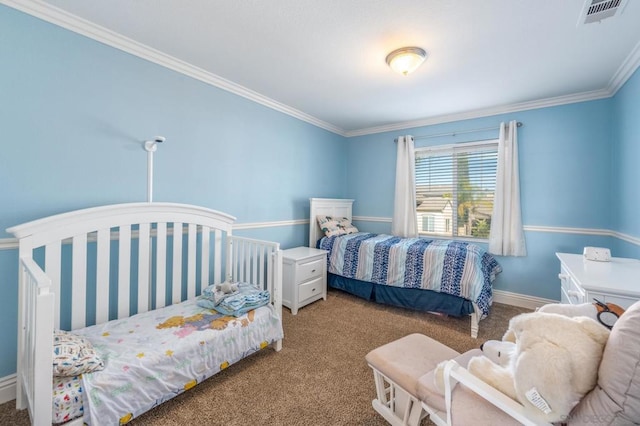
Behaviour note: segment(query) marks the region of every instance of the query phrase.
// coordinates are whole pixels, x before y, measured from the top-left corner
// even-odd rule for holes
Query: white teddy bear
[[[533,312],[519,315],[511,319],[508,329],[502,341],[487,341],[482,348],[484,355],[471,358],[467,368],[470,372],[501,392],[522,404],[527,415],[536,421],[553,423],[566,419],[574,406],[596,385],[598,369],[610,331],[593,319],[585,316],[573,317],[547,312]],[[436,374],[436,386],[443,389],[442,364]]]

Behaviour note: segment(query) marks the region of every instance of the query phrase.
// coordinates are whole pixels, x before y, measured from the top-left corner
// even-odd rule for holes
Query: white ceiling
[[[2,0],[7,4],[121,48],[135,45],[134,51],[150,51],[142,56],[186,70],[190,74],[346,136],[385,130],[516,110],[538,105],[607,97],[612,95],[640,64],[640,0],[629,0],[622,14],[595,24],[576,25],[586,0],[154,0],[49,0],[45,1]],[[391,51],[402,46],[420,46],[428,52],[428,60],[410,76],[397,75],[386,66],[385,57]]]

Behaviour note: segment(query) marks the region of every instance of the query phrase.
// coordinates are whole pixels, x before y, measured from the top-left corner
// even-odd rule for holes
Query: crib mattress
[[[53,395],[52,418],[53,423],[57,424],[66,422],[82,416],[83,414],[83,406],[82,393],[83,393],[81,376],[75,376],[71,377],[54,377],[53,382]]]
[[[264,306],[237,318],[223,315],[197,306],[194,299],[176,305],[91,327],[73,331],[88,338],[105,362],[105,370],[82,375],[82,382],[85,396],[83,421],[88,425],[123,424],[156,406],[189,389],[237,361],[283,338],[282,323],[273,306]]]

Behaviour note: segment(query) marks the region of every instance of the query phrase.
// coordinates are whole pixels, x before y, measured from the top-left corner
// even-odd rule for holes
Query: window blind
[[[459,236],[474,238],[488,238],[496,183],[497,157],[498,140],[415,149],[416,211],[418,222],[418,231],[422,234],[452,237]]]

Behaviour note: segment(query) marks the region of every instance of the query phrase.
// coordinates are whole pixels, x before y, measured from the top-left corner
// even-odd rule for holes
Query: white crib
[[[85,209],[48,217],[13,227],[6,230],[18,238],[20,271],[17,379],[17,409],[28,408],[33,425],[52,424],[52,349],[54,328],[72,330],[121,318],[174,304],[197,296],[208,285],[228,280],[248,282],[271,292],[271,302],[281,319],[282,254],[277,243],[232,236],[233,217],[207,208],[176,203],[127,203]],[[281,349],[281,340],[273,344],[276,351]],[[81,418],[71,423],[83,424]]]

